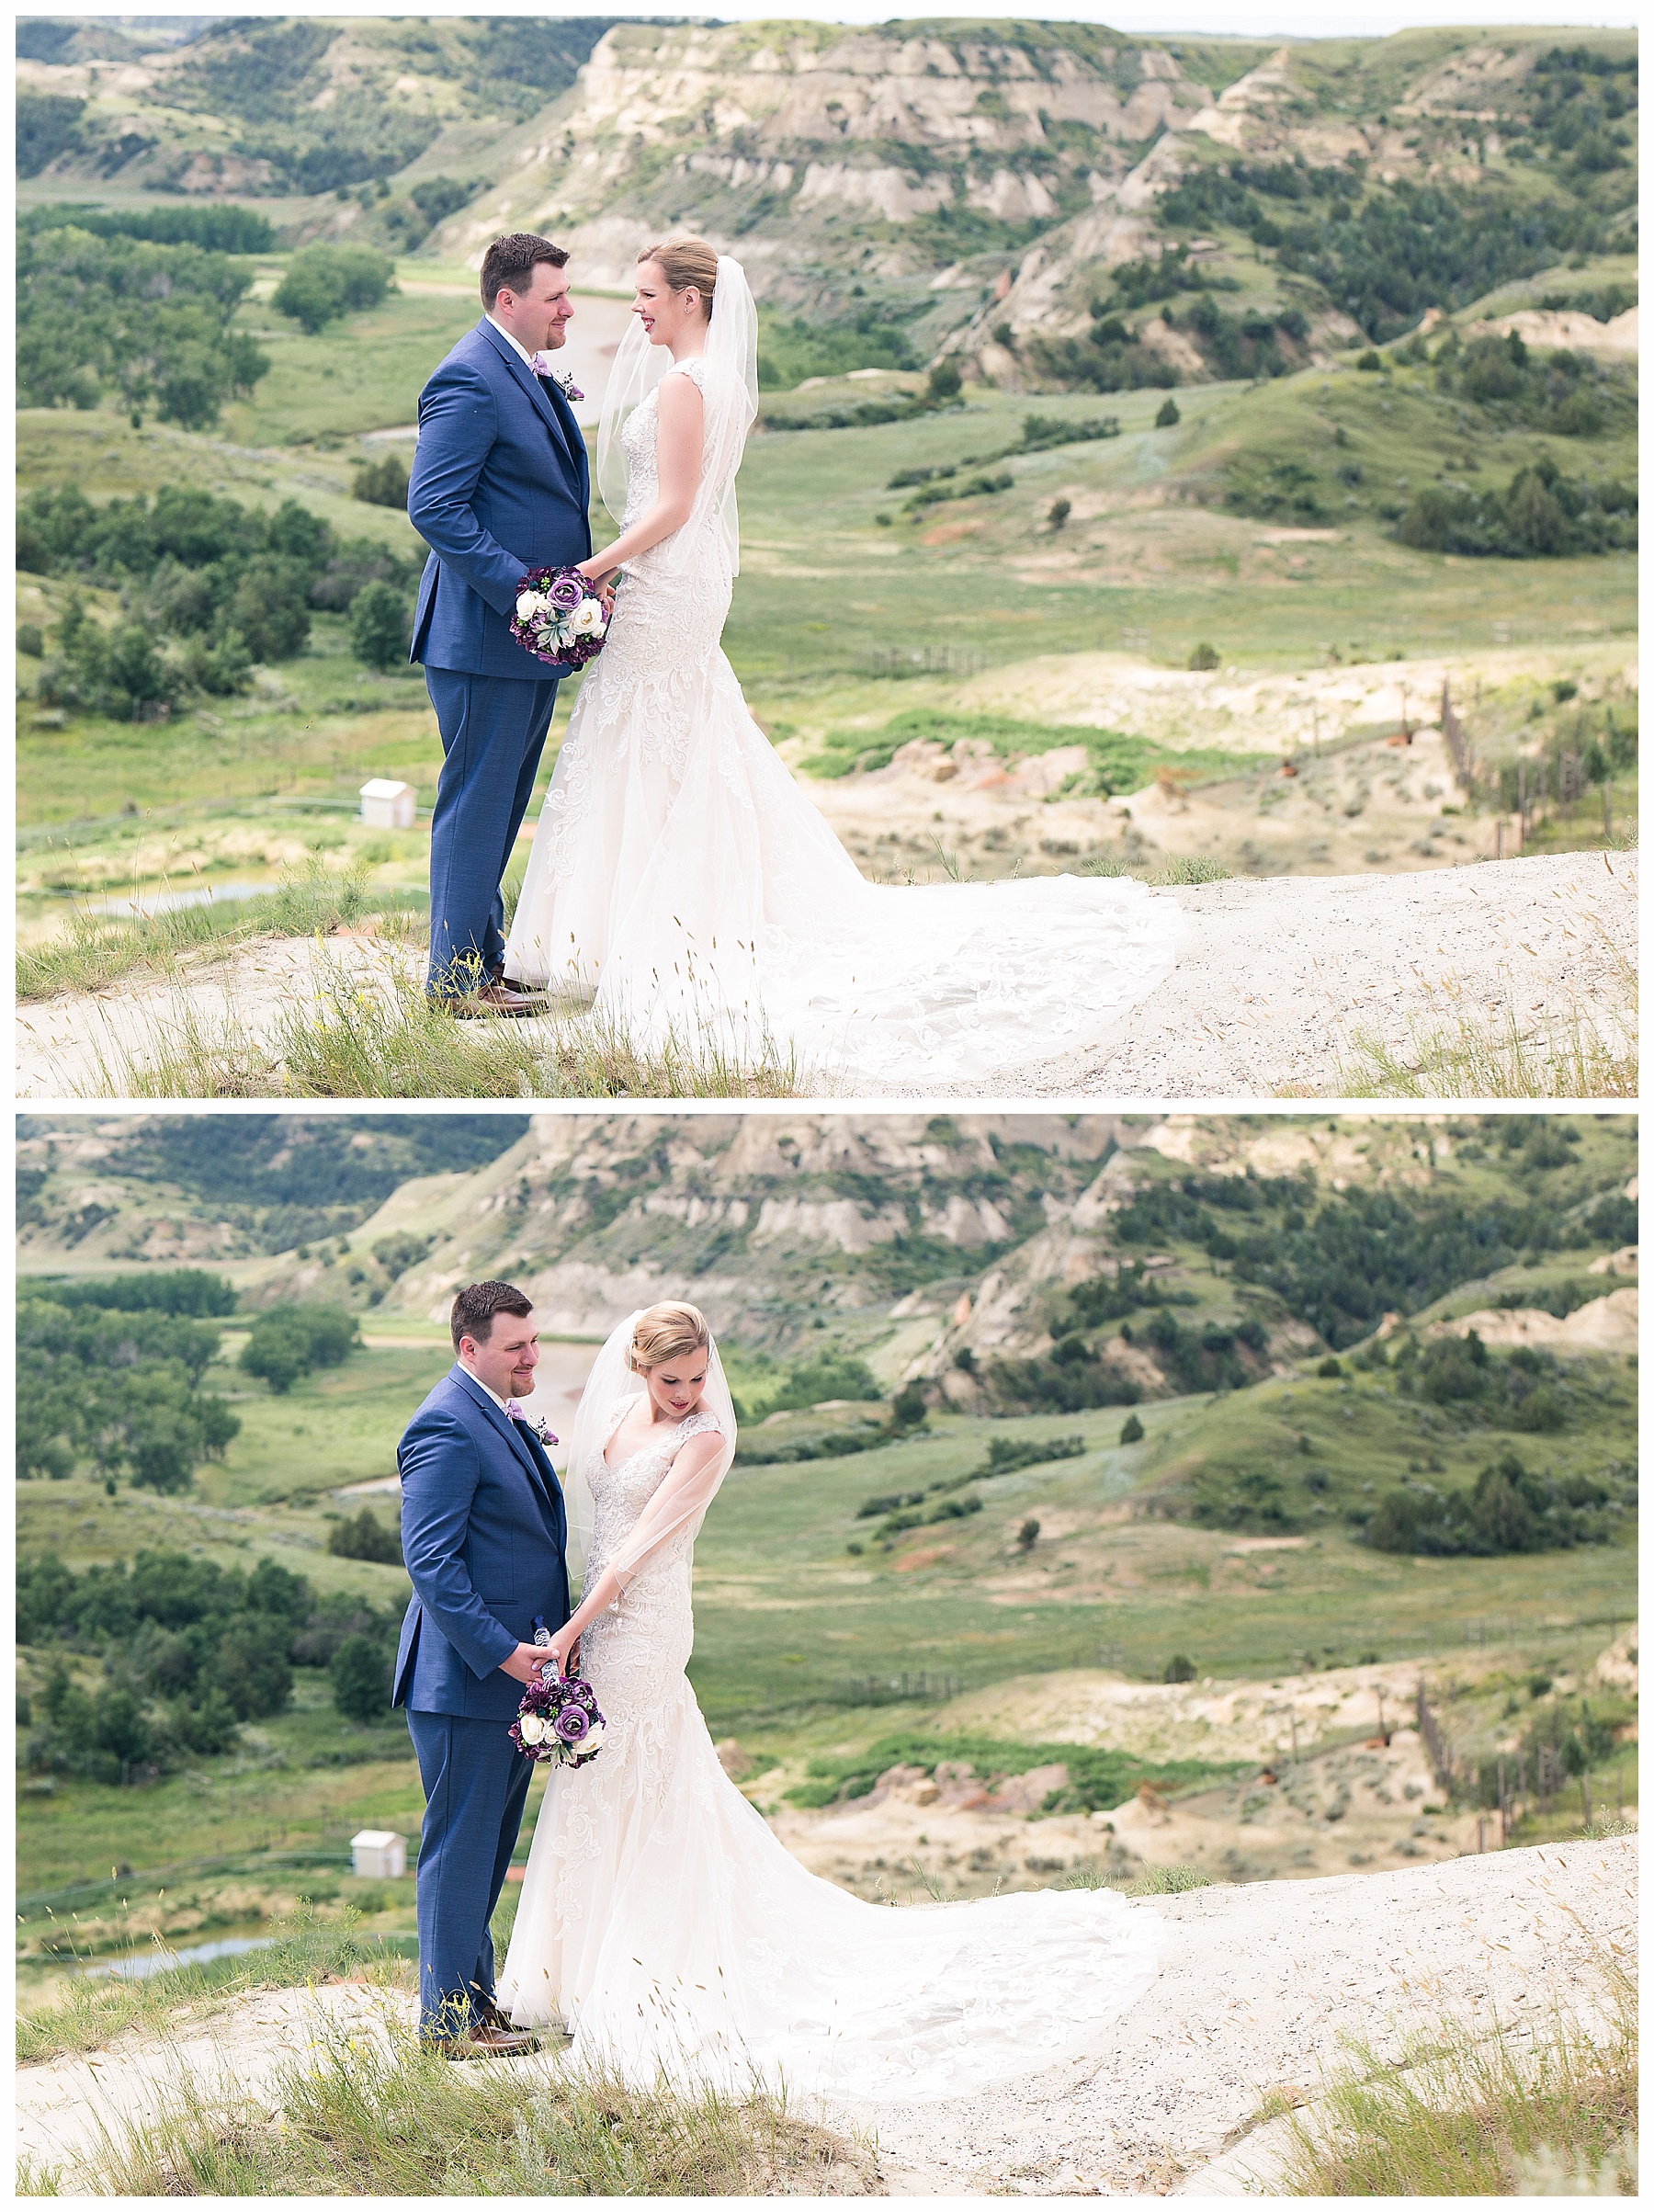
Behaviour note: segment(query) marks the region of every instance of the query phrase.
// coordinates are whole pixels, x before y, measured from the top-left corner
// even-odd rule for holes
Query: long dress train
[[[1156,1914],[1106,1891],[1030,1892],[935,1907],[873,1906],[811,1875],[790,1855],[722,1770],[685,1671],[692,1645],[691,1571],[697,1519],[680,1524],[643,1558],[617,1603],[583,1634],[582,1663],[609,1725],[601,1752],[585,1768],[553,1771],[541,1806],[498,1999],[520,2025],[563,2024],[574,2031],[573,2059],[606,2063],[640,2086],[659,2079],[739,2090],[758,2080],[807,2091],[882,2101],[946,2097],[1082,2055],[1154,1979],[1161,1930]],[[594,1458],[595,1508],[588,1584],[621,1549],[688,1437],[720,1425],[703,1409],[649,1442],[615,1469]],[[606,1426],[611,1435],[633,1400],[621,1400]]]

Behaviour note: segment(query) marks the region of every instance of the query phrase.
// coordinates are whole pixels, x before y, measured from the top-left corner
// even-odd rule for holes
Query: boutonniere
[[[520,1409],[515,1399],[507,1405],[507,1416],[513,1424],[527,1429],[543,1447],[549,1448],[557,1445],[560,1440],[542,1416],[530,1420]]]
[[[576,386],[570,371],[555,368],[553,357],[549,353],[541,350],[532,357],[534,371],[538,375],[550,380],[569,403],[582,403],[586,395]]]

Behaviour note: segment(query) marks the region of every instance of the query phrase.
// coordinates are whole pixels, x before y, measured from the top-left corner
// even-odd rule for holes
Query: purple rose
[[[559,1713],[553,1724],[555,1733],[563,1743],[572,1746],[581,1742],[588,1733],[591,1724],[589,1717],[580,1705],[569,1704]]]
[[[583,584],[578,577],[572,575],[560,577],[549,585],[547,595],[552,605],[561,614],[571,614],[578,608],[586,596]]]

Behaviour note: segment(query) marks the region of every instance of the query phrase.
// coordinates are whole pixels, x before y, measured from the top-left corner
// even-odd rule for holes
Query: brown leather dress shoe
[[[443,2056],[452,2060],[522,2055],[535,2048],[536,2039],[531,2033],[500,2026],[490,2021],[481,2021],[463,2036],[442,2046]]]
[[[545,1013],[545,998],[532,995],[502,982],[486,984],[477,992],[456,997],[449,1002],[452,1014],[460,1019],[505,1018],[527,1018]]]

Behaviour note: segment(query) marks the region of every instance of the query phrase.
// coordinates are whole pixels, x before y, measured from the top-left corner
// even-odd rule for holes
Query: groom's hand
[[[514,1652],[501,1665],[501,1670],[514,1679],[527,1685],[538,1680],[540,1667],[546,1663],[549,1654],[545,1649],[533,1644],[518,1643]]]

